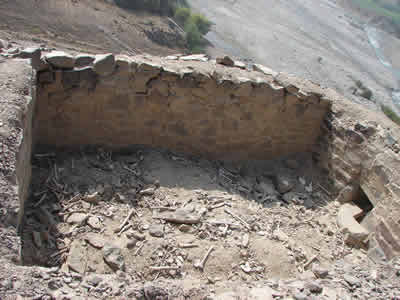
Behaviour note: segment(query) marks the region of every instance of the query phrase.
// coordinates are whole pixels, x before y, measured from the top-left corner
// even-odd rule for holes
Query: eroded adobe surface
[[[291,86],[283,87],[278,78],[258,72],[251,72],[237,68],[228,68],[215,63],[164,59],[153,57],[117,57],[115,65],[110,63],[107,76],[103,76],[97,73],[90,67],[68,70],[45,71],[39,75],[38,101],[36,117],[38,144],[63,146],[102,145],[116,149],[126,148],[136,144],[149,145],[193,154],[197,154],[224,159],[264,159],[282,156],[293,153],[311,151],[320,133],[320,125],[329,107],[329,101],[320,97],[317,89],[308,93],[304,93]]]

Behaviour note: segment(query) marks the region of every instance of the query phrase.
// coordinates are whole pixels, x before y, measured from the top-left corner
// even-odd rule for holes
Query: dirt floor
[[[252,282],[274,278],[286,279],[303,274],[315,261],[325,268],[351,252],[344,244],[342,235],[337,231],[335,217],[338,208],[322,185],[317,183],[317,173],[312,171],[312,160],[306,155],[286,160],[248,163],[239,167],[227,163],[180,156],[167,152],[152,150],[139,150],[135,153],[116,154],[99,149],[87,152],[42,152],[34,155],[32,191],[22,243],[22,254],[25,264],[37,264],[49,267],[60,266],[67,271],[85,274],[94,273],[109,274],[122,269],[138,280],[148,281],[160,278],[183,280],[185,287],[205,280],[212,284],[229,281]],[[110,247],[116,251],[118,263],[107,261],[105,251]],[[210,251],[203,268],[197,264]]]

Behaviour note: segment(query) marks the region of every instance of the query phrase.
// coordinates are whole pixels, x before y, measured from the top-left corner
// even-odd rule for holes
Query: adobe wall
[[[33,74],[31,66],[27,60],[17,59],[2,61],[0,57],[0,239],[3,246],[0,250],[0,263],[6,270],[9,260],[18,258],[19,244],[16,227],[20,225],[24,213],[25,203],[28,196],[31,174],[32,128],[32,119],[35,102],[35,78]]]
[[[101,145],[116,149],[121,149],[138,144],[165,148],[186,153],[197,154],[224,159],[267,159],[293,153],[311,151],[320,133],[320,125],[329,108],[330,102],[321,98],[318,93],[305,93],[289,85],[285,86],[275,77],[263,73],[228,67],[208,61],[198,62],[186,58],[130,57],[116,56],[98,57],[97,61],[85,67],[62,69],[56,67],[39,73],[38,100],[36,118],[36,135],[38,144],[77,147],[88,145]],[[101,67],[96,66],[101,59],[109,61]]]
[[[257,66],[258,72],[223,66],[196,56],[195,61],[176,57],[165,58],[147,57],[90,57],[50,58],[46,60],[33,48],[25,55],[32,58],[32,65],[39,73],[33,72],[26,60],[9,59],[0,64],[0,86],[1,90],[0,129],[1,170],[0,175],[0,237],[4,239],[17,238],[14,231],[9,232],[10,223],[20,223],[15,213],[23,214],[31,173],[30,158],[34,135],[36,143],[54,146],[80,147],[84,145],[100,145],[118,149],[141,144],[225,159],[266,159],[298,152],[311,151],[319,167],[325,170],[324,185],[340,201],[352,201],[360,187],[375,206],[362,224],[372,232],[370,252],[382,252],[388,259],[400,253],[400,157],[399,153],[400,129],[381,113],[372,112],[359,105],[352,103],[330,89],[323,89],[313,83]],[[89,65],[76,67],[85,60]]]

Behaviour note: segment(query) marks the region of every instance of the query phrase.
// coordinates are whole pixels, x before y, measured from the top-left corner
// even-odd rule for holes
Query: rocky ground
[[[312,161],[306,155],[284,160],[252,163],[237,165],[182,156],[169,152],[145,149],[119,154],[96,149],[91,151],[69,152],[38,151],[34,156],[32,192],[22,242],[22,257],[25,264],[40,265],[31,269],[33,279],[43,286],[42,294],[12,286],[12,279],[2,281],[0,293],[48,299],[51,295],[59,299],[72,299],[72,295],[84,298],[161,299],[238,299],[400,299],[399,279],[400,265],[394,261],[386,264],[374,262],[367,257],[364,249],[351,248],[346,242],[346,236],[336,222],[340,203],[333,201],[312,169]]]

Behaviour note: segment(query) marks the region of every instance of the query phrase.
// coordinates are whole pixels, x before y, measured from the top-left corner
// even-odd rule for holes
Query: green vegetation
[[[203,50],[205,43],[203,36],[208,33],[211,28],[212,24],[206,17],[200,14],[192,13],[191,9],[190,9],[186,0],[114,0],[117,5],[127,9],[147,11],[156,14],[173,16],[177,23],[183,28],[186,33],[187,47],[194,53],[203,52]]]
[[[400,126],[400,116],[399,116],[389,107],[385,105],[381,104],[381,108],[385,115],[395,123]]]
[[[117,5],[128,9],[137,10],[149,11],[149,12],[163,15],[167,15],[172,16],[175,12],[175,11],[179,6],[183,6],[187,5],[186,0],[114,0]]]
[[[182,6],[177,8],[175,12],[174,18],[177,22],[177,23],[183,27],[186,34],[187,43],[190,50],[195,53],[199,52],[203,52],[204,42],[203,35],[207,34],[211,28],[212,24],[206,17],[200,14],[193,14],[189,7]]]

